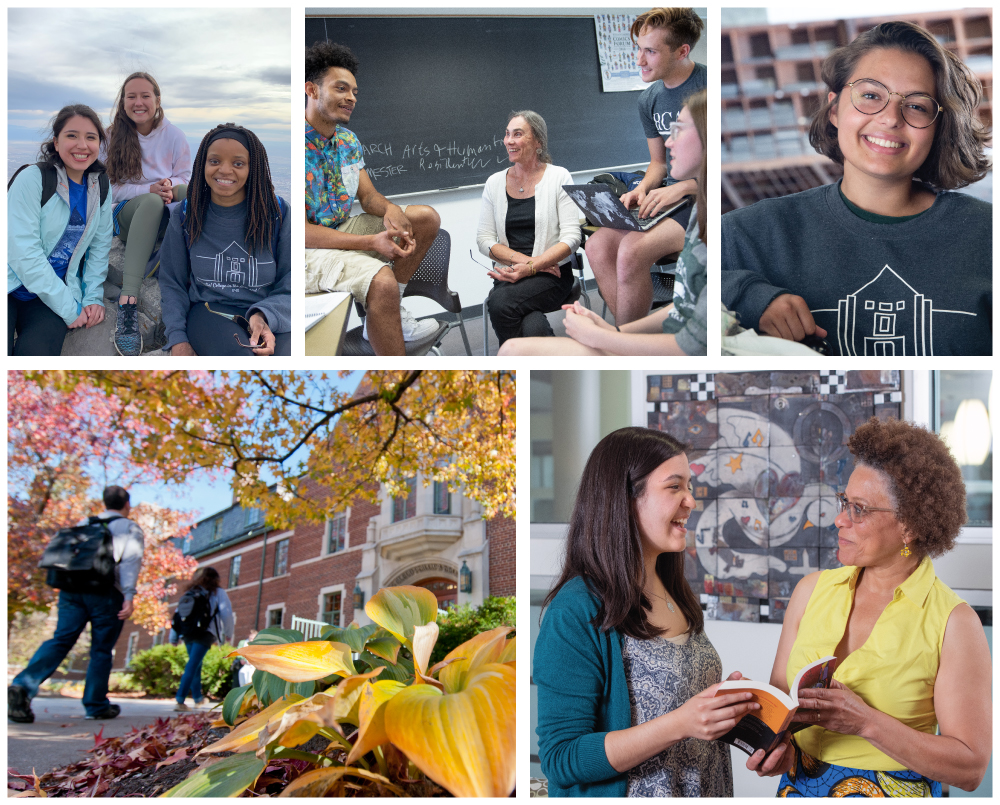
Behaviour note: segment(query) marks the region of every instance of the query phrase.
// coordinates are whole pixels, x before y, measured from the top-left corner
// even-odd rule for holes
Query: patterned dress
[[[645,641],[623,636],[623,657],[628,684],[633,727],[676,709],[702,690],[721,680],[721,660],[705,633],[691,636],[684,644],[661,638]],[[720,742],[685,739],[628,771],[627,796],[660,797],[733,797],[733,781],[729,745]]]

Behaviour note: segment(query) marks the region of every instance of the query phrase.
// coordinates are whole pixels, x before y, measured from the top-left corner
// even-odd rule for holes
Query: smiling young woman
[[[992,205],[967,194],[951,192],[984,178],[992,163],[984,151],[991,134],[975,112],[983,91],[979,81],[956,56],[941,46],[928,31],[905,21],[877,25],[828,57],[822,69],[829,95],[811,122],[810,143],[822,154],[844,166],[843,182],[764,202],[722,216],[722,303],[739,314],[742,324],[766,334],[797,341],[813,334],[826,339],[832,355],[985,355],[992,351]]]
[[[135,72],[126,78],[115,101],[106,150],[108,173],[114,192],[115,232],[125,244],[123,285],[118,307],[114,342],[121,355],[139,355],[142,350],[142,339],[139,331],[137,299],[147,263],[158,237],[166,227],[164,205],[184,199],[191,172],[190,150],[182,131],[167,120],[160,102],[160,87],[152,76],[144,72]]]

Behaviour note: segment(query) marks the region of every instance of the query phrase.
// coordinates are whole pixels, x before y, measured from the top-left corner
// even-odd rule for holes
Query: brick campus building
[[[477,605],[490,595],[515,595],[515,527],[511,518],[483,519],[480,504],[434,481],[425,488],[419,478],[412,481],[408,498],[383,497],[381,505],[360,501],[321,524],[305,523],[281,532],[268,527],[259,511],[234,505],[200,521],[183,543],[184,554],[196,557],[200,566],[214,566],[234,606],[236,641],[247,637],[251,630],[273,625],[291,629],[293,617],[345,626],[356,620],[360,626],[370,622],[361,607],[355,612],[355,596],[366,603],[380,587],[406,584],[426,587],[434,592],[443,608],[455,603]],[[124,669],[136,652],[167,641],[169,629],[152,635],[128,620],[116,646],[114,667]],[[471,574],[471,592],[462,592],[459,578],[464,566]],[[180,581],[178,593],[171,599],[171,612],[186,584]]]

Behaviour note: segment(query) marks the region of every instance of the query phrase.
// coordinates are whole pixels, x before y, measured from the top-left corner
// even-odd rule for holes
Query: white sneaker
[[[402,304],[400,307],[400,314],[402,330],[404,341],[415,341],[425,337],[436,331],[438,324],[437,320],[433,319],[429,319],[417,320]],[[362,335],[365,340],[369,341],[367,326],[368,319],[366,316]]]

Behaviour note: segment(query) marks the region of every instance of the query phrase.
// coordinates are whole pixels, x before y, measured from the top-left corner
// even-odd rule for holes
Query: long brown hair
[[[196,587],[200,587],[210,593],[215,591],[219,586],[220,576],[214,567],[206,566],[197,569],[190,582],[185,589],[187,591]]]
[[[698,187],[696,196],[697,212],[697,218],[699,229],[699,238],[702,242],[707,244],[707,113],[707,91],[701,90],[688,98],[685,103],[691,115],[700,139],[702,147],[702,156],[698,179]]]
[[[139,78],[144,79],[152,85],[157,104],[157,109],[152,121],[154,130],[165,117],[160,100],[161,96],[160,88],[154,78],[146,72],[134,72],[125,79],[117,96],[112,110],[112,121],[108,129],[107,170],[110,181],[119,185],[129,182],[139,181],[142,177],[142,151],[135,123],[124,112],[125,88],[131,80]]]
[[[51,124],[51,137],[40,145],[40,156],[42,161],[58,165],[63,165],[63,161],[56,150],[55,141],[72,117],[81,116],[93,123],[97,131],[100,143],[104,143],[106,139],[105,131],[98,115],[91,107],[80,104],[74,104],[63,107],[56,115]],[[86,174],[105,170],[105,166],[97,159],[83,172]]]
[[[584,468],[571,517],[562,574],[543,602],[543,610],[564,585],[576,577],[582,577],[598,603],[598,612],[591,624],[602,631],[617,630],[634,638],[646,640],[659,636],[645,614],[653,606],[644,594],[645,568],[635,505],[645,495],[648,476],[663,463],[686,451],[686,446],[667,434],[642,427],[628,427],[613,432],[600,441],[591,454]],[[684,577],[684,552],[659,554],[655,569],[666,590],[686,615],[692,635],[703,631],[703,615],[699,602]]]
[[[232,123],[223,123],[210,130],[202,139],[192,167],[192,177],[187,190],[188,211],[184,223],[188,245],[193,244],[200,236],[211,196],[205,177],[205,166],[209,144],[216,133],[224,129],[235,129],[243,134],[248,144],[249,168],[246,186],[247,213],[245,221],[244,238],[252,253],[260,253],[270,248],[274,226],[280,226],[280,209],[276,198],[265,148],[255,134],[250,130]]]

